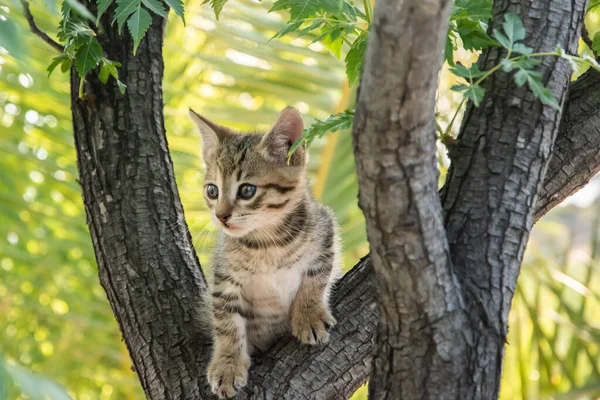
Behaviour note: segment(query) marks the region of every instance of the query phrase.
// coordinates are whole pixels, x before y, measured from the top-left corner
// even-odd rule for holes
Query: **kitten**
[[[303,118],[297,110],[288,106],[281,114],[267,134],[241,134],[211,122],[190,109],[190,116],[200,130],[203,143],[203,158],[206,165],[204,195],[214,223],[220,228],[213,256],[212,315],[214,349],[207,375],[213,392],[220,397],[230,397],[246,384],[251,354],[265,350],[285,333],[290,332],[303,343],[315,345],[329,342],[329,330],[335,323],[328,306],[328,294],[340,270],[340,244],[337,226],[332,211],[312,199],[306,176],[307,151],[303,145],[288,159],[289,146],[302,136]]]

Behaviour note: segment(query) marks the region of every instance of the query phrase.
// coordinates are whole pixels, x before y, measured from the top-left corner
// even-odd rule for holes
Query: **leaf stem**
[[[453,125],[458,115],[458,114],[466,100],[466,97],[463,96],[463,97],[454,114],[446,129],[443,133],[441,138],[446,137],[448,136]]]
[[[372,18],[372,10],[370,0],[363,0],[363,4],[365,12],[366,20],[369,25],[371,24]]]
[[[83,77],[80,78],[79,89],[79,98],[83,98],[84,96],[84,81],[85,81]]]
[[[352,45],[352,44],[349,39],[348,39],[346,35],[341,34],[340,37],[347,45],[351,47]],[[325,23],[328,27],[333,28],[332,24],[326,21],[325,22]]]

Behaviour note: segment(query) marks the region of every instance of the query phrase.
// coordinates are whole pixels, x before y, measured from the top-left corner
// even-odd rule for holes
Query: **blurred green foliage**
[[[140,399],[144,398],[102,287],[98,284],[97,271],[78,185],[70,118],[68,76],[56,73],[48,80],[46,70],[56,52],[29,32],[18,3],[14,0],[0,7],[0,21],[14,24],[17,34],[8,39],[11,45],[17,36],[23,45],[12,47],[0,36],[0,45],[20,56],[16,58],[0,51],[0,359],[0,399],[36,398],[35,389],[62,400],[60,386],[42,377],[61,383],[73,399]],[[164,87],[166,125],[178,183],[192,237],[204,268],[208,266],[213,230],[203,202],[201,189],[202,166],[199,156],[200,140],[187,118],[188,106],[220,123],[239,129],[266,129],[281,109],[292,104],[305,114],[307,124],[353,107],[355,92],[348,87],[343,64],[313,33],[268,40],[287,26],[287,15],[267,12],[271,4],[250,0],[228,1],[217,22],[210,7],[187,2],[185,27],[171,12],[164,52],[166,65]],[[536,227],[514,303],[504,371],[502,398],[538,398],[575,390],[593,390],[598,384],[598,318],[599,268],[595,254],[587,259],[569,257],[576,252],[587,254],[598,247],[595,239],[564,240],[581,226],[565,227],[561,218],[575,215],[576,209],[562,209]],[[346,129],[313,141],[310,151],[310,177],[316,197],[335,209],[342,227],[345,265],[350,267],[368,251],[363,218],[356,204],[357,192],[351,137]],[[449,90],[457,78],[444,67],[437,102],[438,120],[444,130],[456,134],[461,118],[452,119],[462,96]],[[30,5],[40,28],[52,34],[61,18],[59,4],[48,0]],[[453,60],[472,60],[477,56],[457,44]],[[592,37],[598,30],[598,15],[591,13],[587,20]],[[447,167],[444,148],[440,146],[441,182]],[[356,399],[366,399],[366,385],[357,392]],[[593,398],[593,391],[580,398]]]

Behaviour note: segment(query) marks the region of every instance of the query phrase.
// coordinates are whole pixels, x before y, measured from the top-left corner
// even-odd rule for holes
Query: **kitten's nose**
[[[231,215],[230,213],[217,213],[216,216],[222,223],[225,223],[230,219]]]

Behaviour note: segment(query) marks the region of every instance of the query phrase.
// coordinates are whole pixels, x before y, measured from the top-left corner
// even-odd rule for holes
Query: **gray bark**
[[[196,301],[207,287],[188,234],[175,182],[164,129],[162,89],[162,24],[156,18],[134,58],[130,36],[120,36],[110,24],[112,9],[102,18],[104,33],[98,36],[109,58],[122,62],[121,78],[129,87],[123,96],[112,82],[104,86],[90,73],[84,99],[77,98],[78,78],[72,71],[73,123],[83,197],[102,283],[118,321],[144,391],[149,399],[212,399],[204,376],[211,343],[195,331]],[[374,140],[356,148],[361,158],[361,206],[372,210],[367,217],[372,248],[376,250],[377,290],[383,315],[376,352],[376,367],[373,378],[374,396],[385,398],[384,388],[420,398],[447,396],[438,389],[448,383],[448,394],[493,394],[497,389],[501,359],[501,345],[497,345],[498,336],[487,325],[475,326],[462,312],[473,303],[461,303],[467,279],[458,284],[448,257],[460,255],[456,232],[450,235],[452,248],[445,243],[441,209],[436,194],[432,152],[432,96],[439,59],[425,51],[438,45],[443,28],[430,36],[422,35],[430,17],[445,24],[448,4],[436,2],[434,8],[414,2],[414,21],[390,18],[396,10],[376,11],[375,39],[382,43],[369,46],[369,59],[377,56],[377,47],[399,63],[385,71],[393,76],[405,60],[415,61],[394,79],[376,87],[377,75],[363,81],[362,99],[379,100],[367,91],[389,89],[389,109],[359,110],[357,129],[364,133],[367,126]],[[292,338],[285,338],[264,355],[254,360],[247,389],[239,397],[246,399],[345,399],[368,378],[378,309],[373,298],[372,267],[368,256],[340,281],[333,296],[333,312],[338,321],[328,345],[318,348],[302,346]],[[586,181],[598,168],[600,97],[576,82],[557,146],[549,171],[537,215],[541,215],[569,193],[564,183]],[[505,78],[494,79],[482,110],[470,110],[466,119],[483,121],[511,104],[507,87],[541,116],[531,131],[522,131],[528,140],[549,151],[550,120],[557,124],[557,113],[537,107],[524,91],[516,91]],[[549,37],[567,12],[573,12],[573,25],[580,23],[581,4],[552,3],[536,4],[536,10],[558,9],[549,16]],[[464,328],[482,343],[494,342],[488,374],[466,375],[466,370],[482,371],[478,351],[470,337],[458,334]],[[378,150],[389,144],[402,151],[400,160],[385,151],[378,155],[387,172],[378,174],[378,164],[369,161],[368,148]],[[545,65],[548,81],[558,93],[564,89],[564,68]],[[419,46],[391,48],[385,36],[405,33],[404,39],[420,37]],[[459,143],[460,157],[478,156],[468,140],[473,134],[465,127]],[[541,166],[525,177],[528,189],[541,179]],[[498,140],[491,127],[480,124],[479,136]],[[600,76],[588,73],[586,85],[600,88]],[[567,47],[566,33],[575,31],[574,25],[558,38]],[[456,170],[449,185],[457,185],[461,177]],[[503,322],[500,313],[490,324]],[[446,218],[457,215],[450,206]],[[454,266],[470,272],[470,265]],[[377,192],[377,202],[367,196]],[[367,61],[366,73],[374,66]],[[526,113],[526,121],[537,120]],[[467,195],[454,189],[455,196]],[[541,46],[536,39],[528,44]],[[482,262],[484,271],[492,267]]]
[[[371,399],[393,399],[456,398],[460,392],[460,386],[468,386],[470,378],[464,375],[466,353],[471,339],[460,332],[468,331],[468,321],[460,287],[452,269],[437,186],[437,171],[435,165],[434,102],[451,2],[410,0],[401,2],[383,0],[377,3],[366,55],[354,126],[354,149],[360,189],[359,204],[365,216],[372,260],[376,278],[376,294],[379,307],[379,320],[369,392]]]
[[[204,388],[199,384],[204,373],[202,365],[208,356],[205,351],[198,352],[192,345],[202,348],[203,344],[192,329],[195,312],[194,302],[206,287],[185,222],[166,141],[163,114],[162,79],[163,75],[162,46],[163,31],[161,22],[155,19],[134,57],[132,53],[132,41],[128,35],[118,36],[116,27],[109,24],[112,17],[109,12],[101,21],[106,34],[98,36],[108,58],[122,62],[121,78],[128,88],[124,96],[120,94],[113,80],[104,86],[92,73],[88,78],[83,99],[78,98],[79,79],[74,69],[71,74],[73,123],[80,181],[83,191],[83,198],[99,271],[100,280],[119,323],[127,347],[145,393],[149,399],[203,399]]]
[[[564,114],[559,133],[554,145],[552,156],[536,206],[536,220],[572,194],[583,187],[600,169],[600,72],[591,69],[572,84],[569,93],[568,100],[563,110]]]
[[[527,88],[517,88],[509,75],[499,72],[486,82],[488,92],[480,108],[468,107],[442,198],[446,231],[441,220],[441,205],[437,196],[433,163],[433,100],[439,63],[432,55],[442,44],[441,32],[445,32],[444,3],[394,2],[379,2],[366,58],[354,127],[355,151],[360,188],[359,204],[364,211],[376,278],[377,296],[380,313],[370,391],[371,398],[437,399],[442,398],[478,399],[498,397],[509,311],[527,239],[534,220],[536,202],[561,118],[560,112],[541,104]],[[538,51],[552,51],[558,43],[569,52],[575,52],[584,12],[584,1],[550,1],[533,1],[526,9],[500,0],[494,3],[494,25],[498,28],[506,11],[519,14],[528,33],[526,44]],[[570,70],[565,61],[547,58],[540,67],[546,85],[552,89],[562,104],[569,84]],[[480,63],[485,70],[497,65],[506,52],[493,48],[483,54]],[[541,19],[545,29],[539,29]]]
[[[534,221],[535,207],[561,119],[561,112],[540,103],[526,87],[518,88],[508,74],[499,71],[486,82],[488,93],[479,108],[469,107],[465,115],[456,150],[458,156],[452,164],[442,196],[447,232],[454,269],[460,280],[471,318],[472,347],[468,354],[466,373],[473,377],[474,385],[462,391],[461,398],[494,398],[498,396],[506,336],[508,329],[508,317],[526,244]],[[575,53],[585,9],[585,1],[546,0],[530,2],[527,8],[505,1],[497,0],[494,4],[494,27],[499,28],[504,13],[513,12],[521,16],[527,33],[526,44],[536,51],[552,51],[558,43],[570,53]],[[552,89],[560,104],[564,104],[571,75],[570,67],[564,60],[548,56],[538,68],[546,86]],[[480,65],[486,69],[498,64],[506,52],[493,48],[481,56]]]

